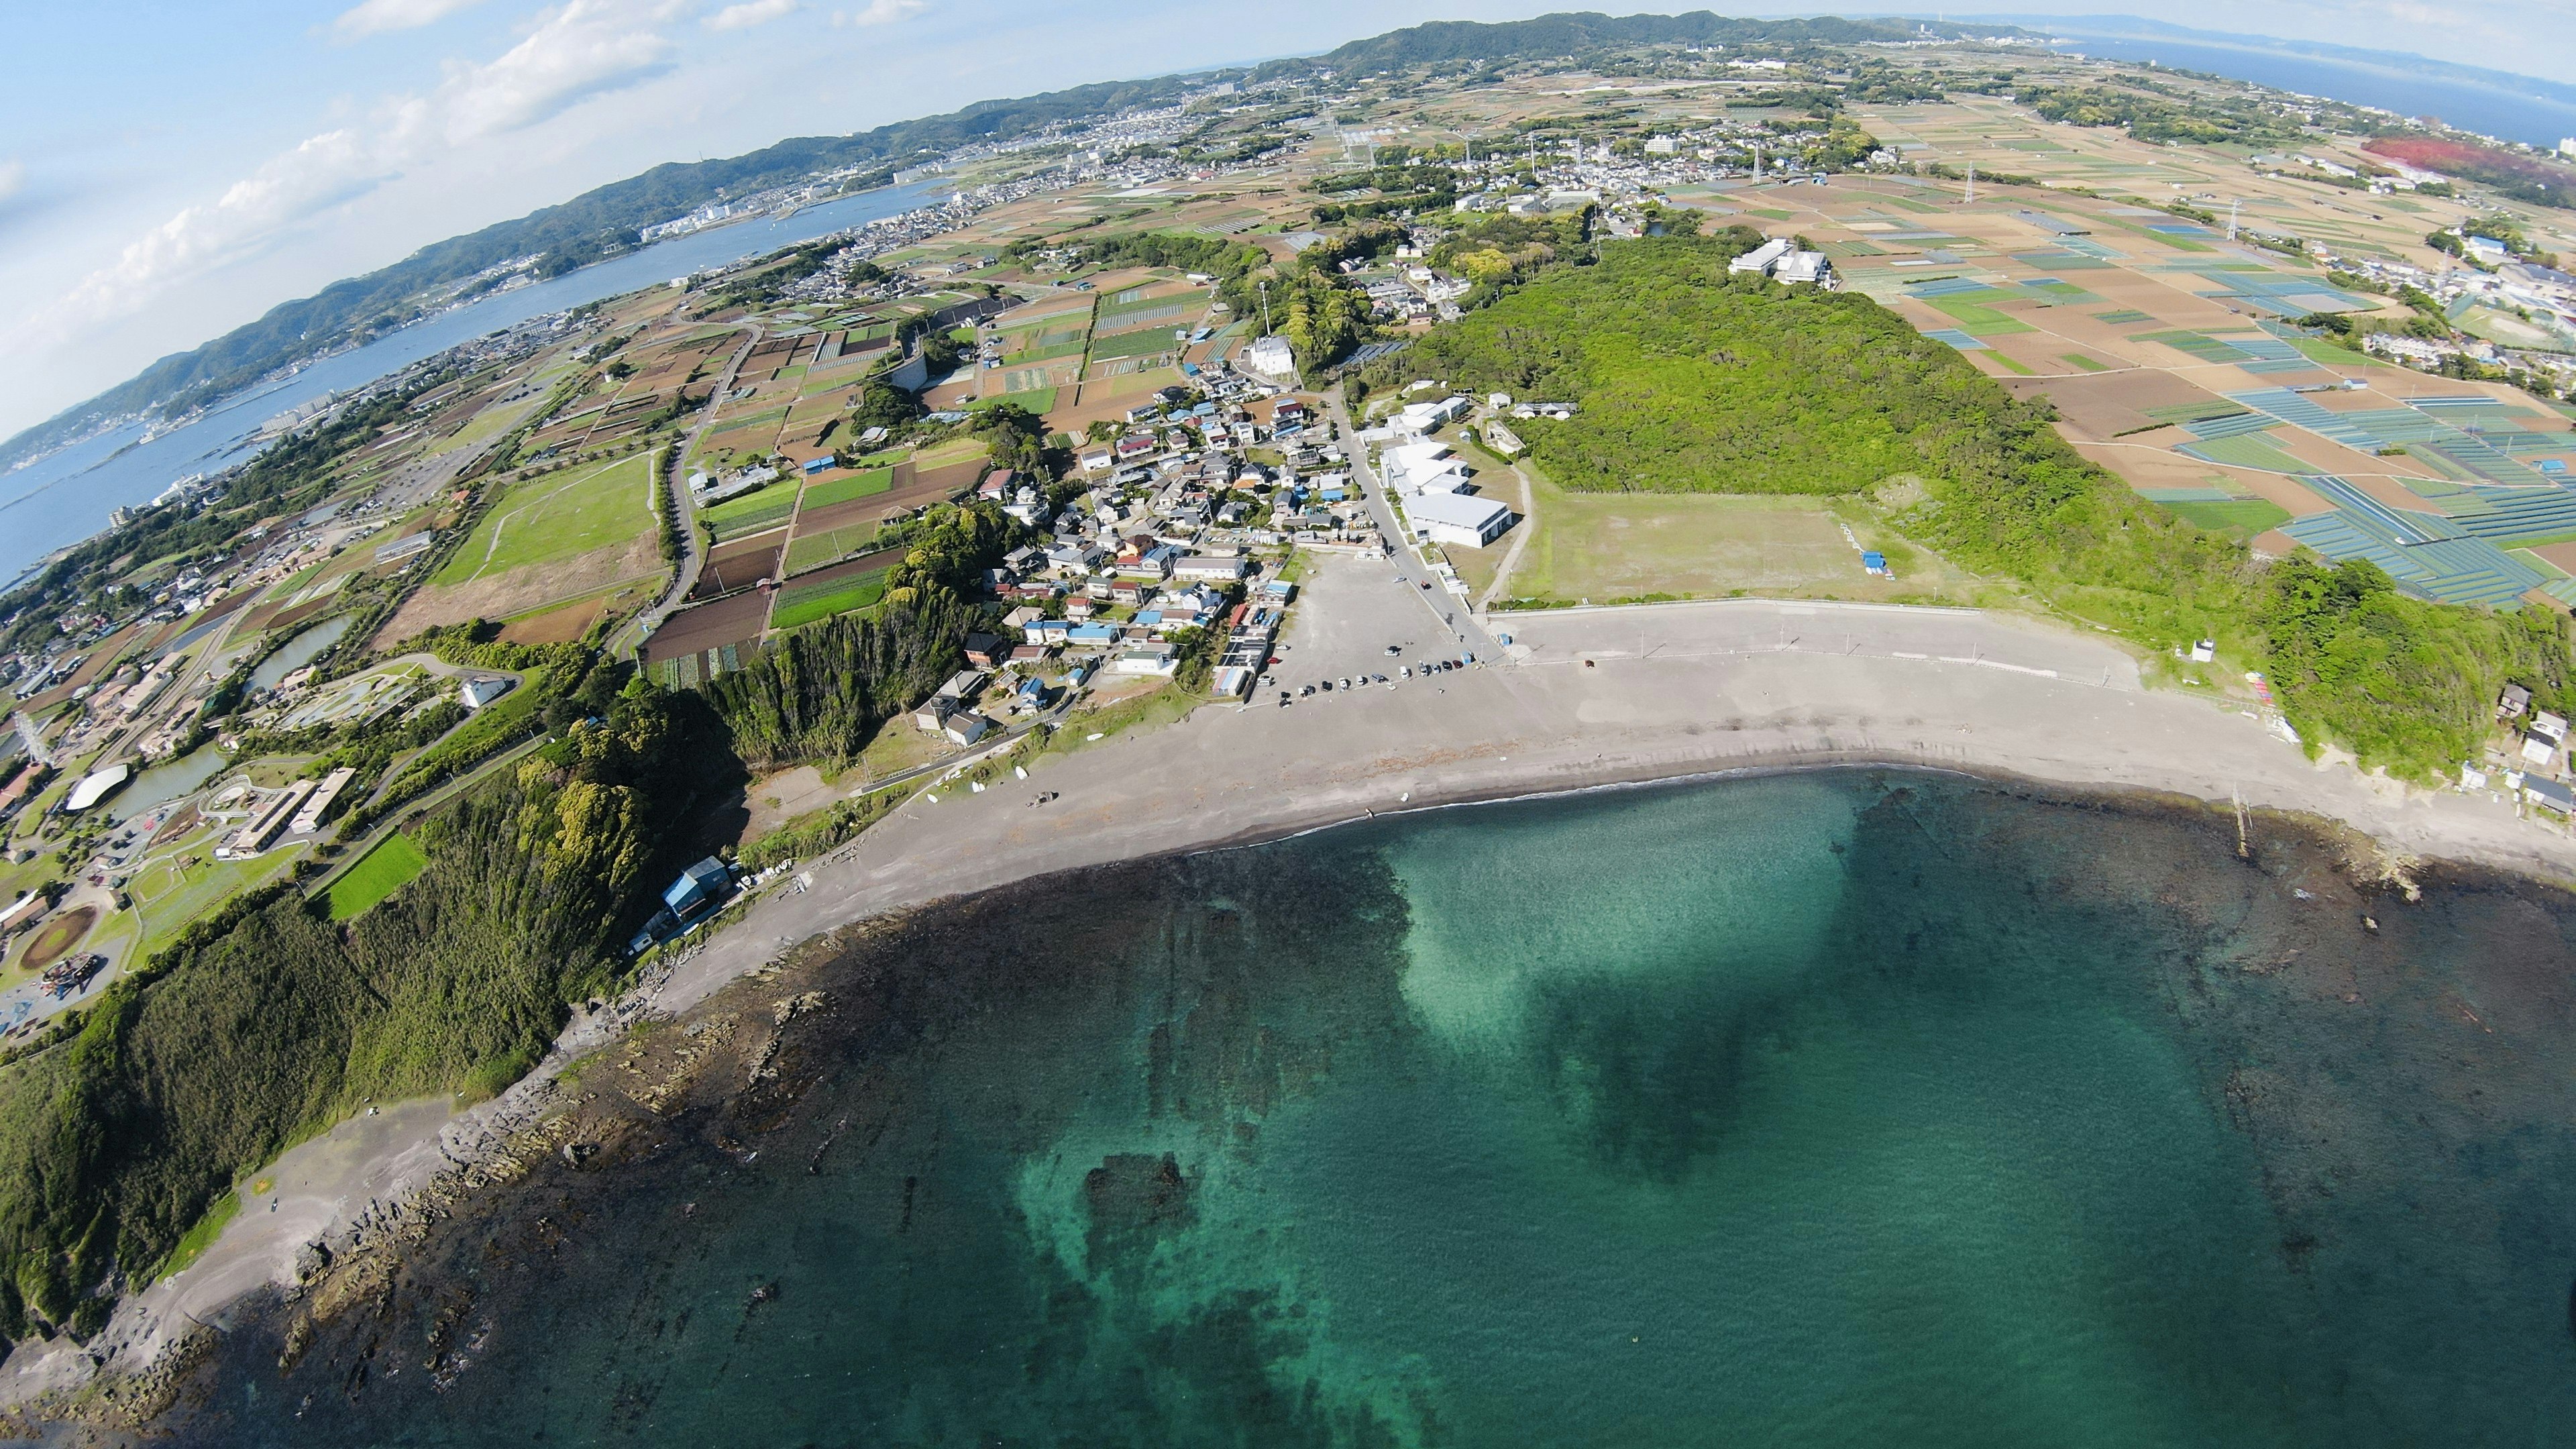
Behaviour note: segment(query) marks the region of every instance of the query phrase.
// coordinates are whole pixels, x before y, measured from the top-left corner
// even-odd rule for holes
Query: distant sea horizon
[[[2412,54],[2287,41],[2274,37],[2196,31],[2128,17],[2104,16],[2066,18],[1998,15],[1978,19],[2019,24],[2058,38],[2054,47],[2063,53],[2204,72],[2292,92],[2389,110],[2410,118],[2429,116],[2460,129],[2549,149],[2576,133],[2576,87],[2542,78],[2433,61]]]

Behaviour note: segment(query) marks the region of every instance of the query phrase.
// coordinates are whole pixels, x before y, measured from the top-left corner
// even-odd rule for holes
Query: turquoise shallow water
[[[2560,898],[2479,878],[2430,879],[2420,902],[2355,894],[2323,842],[2267,825],[2252,864],[2235,859],[2233,824],[2033,796],[1954,778],[1852,770],[1453,810],[1260,847],[1034,882],[878,933],[692,1037],[710,1060],[699,1094],[657,1116],[632,1107],[580,1171],[553,1162],[442,1225],[388,1294],[324,1323],[288,1373],[277,1368],[287,1310],[226,1340],[177,1438],[217,1444],[1624,1444],[2197,1445],[2564,1442],[2576,1420],[2568,912]],[[768,1000],[812,987],[830,1001],[780,1036]]]

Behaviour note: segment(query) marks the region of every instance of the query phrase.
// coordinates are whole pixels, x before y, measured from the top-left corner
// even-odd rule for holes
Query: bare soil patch
[[[21,969],[32,971],[42,970],[70,953],[88,933],[99,916],[95,906],[80,906],[53,919],[38,930],[20,959]]]
[[[653,577],[663,569],[657,538],[641,537],[555,562],[518,569],[456,585],[422,588],[407,601],[377,637],[381,639],[403,639],[431,626],[514,616],[539,610],[552,601],[604,589],[627,580]]]
[[[580,639],[606,608],[613,596],[604,594],[589,600],[578,602],[539,614],[522,617],[503,625],[499,637],[503,642],[525,645],[571,642]]]

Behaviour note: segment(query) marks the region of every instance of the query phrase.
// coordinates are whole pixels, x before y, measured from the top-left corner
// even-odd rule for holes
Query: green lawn
[[[1732,594],[1884,599],[1936,596],[1967,602],[1973,582],[1930,555],[1905,547],[1890,531],[1862,521],[1853,525],[1864,546],[1885,550],[1897,567],[1896,580],[1877,579],[1862,571],[1858,552],[1844,535],[1834,506],[1797,496],[1566,492],[1531,468],[1536,518],[1519,526],[1535,529],[1502,596],[1523,599],[1600,603],[1651,596],[1723,597]],[[1518,508],[1517,484],[1495,471],[1493,495]],[[1460,563],[1462,577],[1489,578],[1486,558]],[[1496,564],[1513,539],[1508,534],[1481,552]],[[1452,560],[1480,551],[1456,548]]]
[[[359,916],[421,873],[427,864],[425,856],[407,835],[397,832],[380,841],[369,853],[331,883],[328,893],[331,919],[339,923]]]
[[[658,521],[648,494],[649,456],[639,453],[609,463],[586,465],[529,480],[508,491],[432,582],[438,585],[454,585],[528,566],[556,562],[650,533]]]

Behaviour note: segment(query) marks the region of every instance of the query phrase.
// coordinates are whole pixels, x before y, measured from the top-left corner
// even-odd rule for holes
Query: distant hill
[[[0,444],[0,469],[69,440],[108,418],[142,412],[173,414],[233,392],[294,360],[400,326],[421,294],[461,281],[511,258],[540,254],[539,270],[548,277],[629,249],[641,228],[688,213],[724,194],[739,196],[831,169],[878,164],[891,171],[924,153],[942,153],[973,142],[1006,140],[1052,124],[1172,99],[1209,78],[1177,75],[1138,81],[1095,84],[1025,98],[981,101],[958,111],[843,136],[792,138],[734,158],[666,164],[521,217],[427,246],[395,265],[332,284],[194,349],[158,360],[132,379]]]
[[[1419,65],[1573,57],[1591,51],[1638,45],[1839,45],[1914,38],[1926,32],[1953,38],[2023,34],[2011,25],[1930,24],[1912,20],[1840,18],[1741,19],[1700,11],[1672,16],[1646,14],[1616,17],[1592,12],[1556,13],[1510,23],[1430,22],[1347,44],[1317,58],[1273,62],[1263,73],[1317,67],[1364,74]]]

